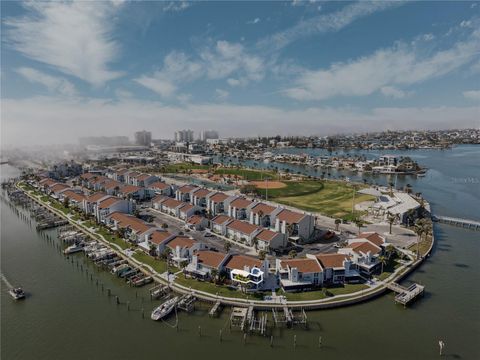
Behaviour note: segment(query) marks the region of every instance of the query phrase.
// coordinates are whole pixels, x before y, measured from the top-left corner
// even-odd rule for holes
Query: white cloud
[[[168,12],[179,12],[185,10],[190,7],[190,3],[189,3],[186,1],[180,1],[176,0],[178,1],[173,1],[166,3],[164,7],[163,6],[163,11]]]
[[[325,33],[338,31],[360,18],[367,16],[379,11],[382,11],[391,7],[400,5],[403,2],[387,1],[361,1],[353,4],[347,5],[335,12],[321,15],[305,20],[301,21],[289,29],[279,32],[260,40],[257,45],[261,48],[265,48],[273,51],[282,49],[302,37]],[[303,2],[293,1],[291,5],[297,5]]]
[[[202,76],[203,72],[202,65],[191,60],[183,53],[174,51],[170,53],[165,57],[163,66],[161,70],[155,72],[151,75],[143,75],[133,80],[138,83],[166,98],[173,96],[177,90],[177,84],[190,82]]]
[[[404,108],[376,108],[369,110],[358,110],[350,108],[312,107],[298,110],[286,110],[281,108],[268,106],[244,106],[228,104],[186,104],[180,107],[162,105],[158,102],[129,99],[121,99],[117,101],[94,99],[75,100],[46,97],[23,99],[3,99],[1,111],[2,121],[2,144],[13,146],[42,143],[47,144],[74,142],[81,136],[89,135],[94,128],[97,135],[129,135],[141,128],[151,130],[154,136],[160,138],[171,138],[174,131],[179,128],[188,127],[198,131],[205,128],[214,128],[219,130],[223,136],[246,136],[271,135],[273,130],[282,135],[303,135],[312,134],[325,135],[345,132],[396,129],[434,129],[451,128],[452,124],[459,128],[478,127],[478,106],[466,107]]]
[[[127,90],[123,89],[116,89],[115,92],[115,96],[116,94],[117,98],[132,98],[134,94],[131,92]]]
[[[287,96],[300,100],[321,100],[337,96],[364,96],[369,95],[386,87],[388,92],[392,95],[391,87],[406,86],[418,83],[445,75],[469,63],[477,57],[480,50],[480,30],[476,30],[464,41],[459,41],[450,48],[438,51],[425,55],[420,47],[399,43],[390,48],[381,49],[368,56],[362,57],[346,63],[336,63],[325,69],[310,71],[306,71],[297,78],[295,86],[285,91]]]
[[[480,90],[470,90],[468,91],[464,91],[463,94],[464,97],[471,100],[480,101]]]
[[[31,82],[40,84],[44,86],[51,92],[55,92],[65,96],[73,96],[77,94],[75,86],[71,82],[66,79],[62,77],[58,77],[49,75],[45,73],[32,68],[23,67],[16,69],[17,74],[18,73]]]
[[[406,95],[407,94],[403,91],[390,86],[385,86],[380,89],[381,93],[385,96],[394,98],[395,99],[400,99],[405,97]]]
[[[28,2],[25,6],[28,11],[27,16],[7,19],[4,23],[9,27],[8,40],[12,47],[27,57],[50,65],[67,74],[75,76],[96,86],[121,76],[121,72],[109,70],[108,64],[114,61],[119,52],[119,46],[112,38],[113,23],[112,17],[119,7],[106,2]]]
[[[216,99],[222,101],[228,98],[229,94],[229,92],[225,90],[216,88],[218,89],[215,89],[215,95]]]
[[[247,21],[247,24],[256,24],[260,22],[261,20],[261,19],[257,17],[257,18],[252,19],[254,20]]]

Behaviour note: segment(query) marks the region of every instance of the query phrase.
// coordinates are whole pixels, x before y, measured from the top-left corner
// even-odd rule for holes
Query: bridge
[[[457,226],[474,230],[480,230],[480,221],[458,218],[443,216],[438,216],[434,215],[433,217],[432,215],[432,220],[436,222]]]

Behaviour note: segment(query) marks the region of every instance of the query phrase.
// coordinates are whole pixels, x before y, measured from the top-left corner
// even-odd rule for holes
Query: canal
[[[14,302],[9,296],[3,281],[1,295],[1,359],[141,359],[146,358],[199,359],[259,357],[281,359],[316,357],[323,359],[438,359],[438,340],[446,342],[445,354],[451,359],[477,359],[480,355],[477,342],[480,337],[480,293],[477,287],[480,279],[480,233],[443,225],[435,226],[436,245],[431,258],[407,280],[426,285],[426,295],[407,309],[394,305],[392,294],[352,307],[308,313],[309,328],[273,329],[274,343],[271,348],[269,337],[249,336],[244,340],[242,332],[228,327],[229,309],[224,309],[219,318],[209,318],[207,305],[198,304],[194,314],[178,313],[178,332],[172,327],[176,320],[174,315],[165,324],[149,320],[149,312],[158,303],[149,301],[147,288],[138,289],[130,288],[123,282],[86,261],[81,254],[66,259],[55,245],[55,231],[49,231],[52,241],[38,233],[2,200],[1,205],[1,272],[9,282],[23,286],[30,295],[24,302]],[[480,219],[480,147],[464,146],[446,151],[412,151],[407,154],[429,168],[426,178],[398,179],[410,183],[430,201],[434,212],[443,215]],[[15,176],[15,169],[2,165],[2,178]],[[107,296],[106,288],[111,289],[113,296]],[[119,297],[121,304],[117,305],[114,296]],[[127,300],[130,304],[130,312],[126,305]],[[142,319],[142,307],[146,318]],[[219,335],[222,329],[222,342]]]

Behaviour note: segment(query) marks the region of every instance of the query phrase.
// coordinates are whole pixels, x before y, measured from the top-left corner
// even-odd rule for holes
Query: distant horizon
[[[74,142],[78,136],[131,134],[140,128],[151,129],[155,138],[169,138],[177,128],[212,128],[227,136],[251,137],[269,135],[273,130],[280,135],[330,134],[384,130],[437,129],[480,126],[480,6],[475,2],[400,2],[394,1],[326,2],[304,1],[246,2],[127,2],[123,1],[83,2],[1,2],[2,32],[1,94],[2,144],[19,145],[34,143]]]

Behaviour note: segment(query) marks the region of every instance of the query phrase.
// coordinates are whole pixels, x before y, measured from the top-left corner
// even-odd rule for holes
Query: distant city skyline
[[[74,2],[63,3],[2,2],[2,43],[1,90],[2,146],[37,144],[76,143],[79,137],[98,136],[129,136],[142,129],[150,131],[153,139],[170,139],[178,129],[192,129],[197,134],[208,129],[219,131],[221,137],[283,135],[325,135],[394,129],[440,129],[480,127],[480,4],[476,2],[323,2],[309,1],[277,2]]]

